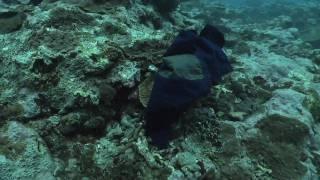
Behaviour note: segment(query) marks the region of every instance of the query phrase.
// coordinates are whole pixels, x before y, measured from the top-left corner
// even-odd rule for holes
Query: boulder
[[[0,129],[0,172],[2,180],[21,179],[29,179],[40,180],[44,179],[51,180],[57,179],[53,176],[55,176],[55,170],[58,170],[59,165],[51,156],[48,149],[38,134],[33,130],[17,122],[10,121]]]
[[[269,137],[273,141],[293,143],[298,143],[302,141],[308,134],[311,127],[313,123],[313,118],[311,114],[303,105],[306,95],[298,92],[291,89],[279,89],[273,92],[273,97],[263,105],[264,110],[261,114],[254,116],[256,117],[249,118],[249,122],[255,119],[255,126],[261,130],[263,134]]]

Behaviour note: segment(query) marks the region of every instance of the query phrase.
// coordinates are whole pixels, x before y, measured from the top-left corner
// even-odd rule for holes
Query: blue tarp
[[[158,73],[155,76],[153,89],[152,90],[145,117],[146,121],[146,134],[151,137],[153,144],[161,148],[167,147],[170,137],[170,132],[172,123],[178,120],[180,114],[193,102],[199,98],[207,95],[210,91],[210,87],[219,83],[224,75],[232,71],[232,68],[226,56],[221,47],[221,44],[215,43],[212,39],[197,35],[196,31],[190,30],[180,33],[164,55],[165,57],[186,54],[195,56],[199,61],[201,65],[203,75],[203,79],[191,80],[181,77],[176,77],[172,78],[163,76],[160,72],[169,68],[167,64],[163,63],[160,68]]]

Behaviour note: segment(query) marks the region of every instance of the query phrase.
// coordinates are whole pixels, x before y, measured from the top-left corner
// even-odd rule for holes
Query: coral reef
[[[162,1],[144,0],[52,0],[36,1],[18,0],[12,1],[0,0],[0,179],[6,180],[15,179],[80,179],[84,180],[95,179],[203,179],[244,180],[253,179],[278,180],[291,179],[296,180],[305,179],[316,180],[320,175],[320,80],[319,2],[311,0],[302,4],[289,3],[248,1],[239,8],[226,2],[187,0]],[[225,51],[235,71],[224,78],[220,85],[212,87],[210,95],[194,103],[174,125],[174,139],[167,150],[159,150],[149,144],[144,132],[144,111],[149,99],[153,74],[160,65],[162,56],[178,32],[190,28],[199,30],[207,23],[214,24],[225,33],[227,41]]]

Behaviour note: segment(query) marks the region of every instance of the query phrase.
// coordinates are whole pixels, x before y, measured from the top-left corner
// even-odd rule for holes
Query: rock
[[[255,131],[255,133],[251,133],[251,135],[245,138],[244,143],[247,150],[248,156],[258,162],[261,167],[258,166],[255,174],[259,176],[261,180],[264,177],[272,177],[275,179],[302,179],[303,176],[307,175],[307,168],[310,164],[310,160],[306,160],[303,162],[302,158],[303,150],[300,145],[295,145],[285,142],[279,142],[268,139],[268,136],[263,133],[264,132]],[[300,137],[295,136],[296,139]],[[292,169],[296,169],[293,172]],[[281,134],[280,132],[276,134]]]
[[[126,60],[113,69],[110,76],[109,77],[109,81],[112,83],[119,83],[124,87],[132,87],[135,85],[136,81],[140,80],[140,70],[138,67],[138,66],[137,62]]]
[[[32,6],[30,2],[38,3],[42,0],[0,0],[0,85],[0,179],[49,179],[167,179],[171,180],[188,179],[266,179],[318,179],[320,168],[320,150],[319,77],[320,51],[312,49],[319,46],[317,18],[307,16],[319,15],[319,2],[310,7],[314,0],[303,4],[301,8],[290,9],[295,15],[289,14],[276,18],[280,14],[268,12],[288,12],[285,5],[278,3],[268,6],[265,12],[257,12],[257,16],[248,16],[246,7],[239,10],[213,2],[189,0],[46,0],[37,7]],[[224,49],[234,68],[234,72],[213,88],[211,95],[197,102],[187,111],[176,125],[174,137],[168,149],[158,150],[149,144],[143,130],[143,107],[139,106],[138,101],[146,108],[152,87],[152,78],[146,78],[146,72],[155,72],[163,55],[178,31],[186,29],[200,30],[204,23],[213,23],[225,33],[229,42]],[[145,80],[140,82],[140,74]],[[132,93],[137,98],[130,98]]]
[[[266,84],[269,86],[279,86],[283,84],[284,87],[286,83],[291,81],[296,82],[310,82],[313,78],[313,74],[308,70],[314,66],[312,61],[309,59],[299,57],[294,59],[289,58],[286,56],[281,55],[270,52],[264,45],[260,44],[259,45],[254,42],[247,43],[252,52],[251,56],[245,55],[239,55],[239,63],[241,63],[241,69],[238,70],[242,72],[250,79],[253,79],[259,75],[261,80],[262,77],[265,85]]]
[[[243,153],[244,152],[244,148],[241,145],[241,140],[239,137],[239,132],[241,129],[237,122],[234,122],[224,121],[220,123],[220,127],[221,131],[219,135],[219,139],[221,142],[221,152],[224,156],[231,157],[239,155]]]
[[[186,153],[180,153],[176,155],[173,159],[173,160],[176,164],[178,167],[193,166],[195,165],[197,166],[194,167],[199,168],[197,165],[196,164],[197,160],[197,158],[193,156],[194,155],[188,152],[184,152]]]
[[[266,113],[265,115],[257,125],[260,129],[274,141],[283,141],[291,143],[298,143],[302,141],[308,134],[313,122],[313,118],[310,112],[303,106],[303,102],[305,98],[305,95],[290,89],[282,89],[274,91],[273,96],[269,101],[265,103]]]
[[[170,177],[172,178],[176,176],[181,176],[183,173],[183,176],[179,179],[197,179],[201,177],[206,171],[216,172],[215,176],[218,176],[217,171],[216,173],[217,170],[214,165],[209,161],[200,157],[197,157],[198,155],[188,152],[182,152],[180,153],[179,153],[174,157],[171,160],[177,169],[177,170],[172,173]],[[209,164],[206,163],[210,162]]]
[[[25,118],[29,119],[34,118],[40,115],[41,113],[41,108],[39,104],[38,103],[39,98],[39,94],[35,92],[33,92],[28,89],[23,89],[21,90],[20,90],[19,94],[21,98],[18,100],[18,104],[20,104],[23,109],[23,113],[22,117]]]
[[[258,125],[259,128],[269,136],[273,141],[277,141],[294,143],[298,143],[302,142],[304,138],[308,135],[309,129],[305,124],[303,124],[296,119],[294,118],[289,118],[284,116],[278,115],[270,115],[259,124]]]
[[[62,116],[61,121],[58,128],[63,135],[68,136],[73,136],[79,133],[81,129],[84,122],[89,118],[86,114],[82,113],[69,113],[68,115]]]
[[[1,179],[5,180],[16,179],[31,179],[40,180],[45,179],[52,180],[57,179],[53,176],[55,176],[55,171],[60,165],[52,158],[48,149],[43,141],[35,131],[17,122],[12,121],[0,129],[0,169]]]
[[[184,138],[182,145],[182,151],[180,151],[171,158],[170,157],[170,162],[175,169],[176,170],[172,171],[170,177],[180,176],[182,172],[184,178],[179,178],[182,179],[197,179],[204,175],[205,175],[206,172],[211,171],[216,171],[218,176],[218,164],[215,163],[218,162],[209,157],[208,156],[207,152],[205,152],[205,147],[207,146],[202,144],[204,143],[199,142],[199,138],[195,136],[191,135],[188,135],[190,136]],[[215,149],[215,147],[210,145],[211,149]]]
[[[62,30],[72,30],[77,26],[86,26],[91,24],[91,25],[95,23],[95,19],[91,16],[85,13],[79,9],[75,7],[71,6],[67,7],[64,6],[60,7],[58,6],[50,11],[50,15],[49,20],[45,23],[47,23],[47,26]]]
[[[96,142],[96,150],[94,154],[93,159],[96,165],[101,168],[103,169],[107,167],[106,172],[107,170],[109,174],[113,174],[112,173],[116,176],[122,172],[126,173],[127,176],[132,176],[133,172],[131,172],[131,168],[128,169],[121,169],[121,166],[126,167],[128,162],[132,162],[132,159],[134,155],[134,153],[128,149],[124,153],[124,150],[115,143],[111,141],[107,138],[102,138]],[[121,158],[117,155],[121,155],[119,154],[121,153],[122,158],[128,158],[127,160],[120,162],[118,162],[114,163],[114,157]],[[108,168],[113,166],[115,171],[110,171],[112,170]],[[131,167],[134,168],[140,168],[136,166],[135,167]]]
[[[304,106],[304,100],[306,99],[306,95],[290,89],[278,89],[273,92],[273,97],[263,104],[263,110],[248,118],[246,121],[247,130],[243,140],[250,157],[255,158],[259,163],[265,162],[257,173],[258,174],[266,174],[263,176],[271,176],[277,179],[290,179],[294,178],[301,179],[305,176],[311,176],[315,173],[310,174],[308,168],[313,166],[311,162],[305,154],[307,150],[303,149],[310,140],[311,128],[313,126],[314,120],[310,112]],[[280,165],[280,162],[284,162],[285,165]],[[292,171],[292,169],[296,169],[296,171]]]
[[[222,167],[220,171],[221,171],[221,179],[231,179],[244,180],[253,179],[254,176],[253,171],[253,166],[251,160],[247,157],[245,156],[241,158],[235,158],[225,166]]]
[[[16,12],[12,11],[7,11],[9,12],[0,12],[0,25],[1,23],[0,30],[0,34],[4,34],[13,32],[19,30],[22,26],[26,17],[23,13]]]
[[[70,32],[61,30],[59,29],[41,28],[41,29],[33,31],[27,42],[29,46],[30,47],[39,49],[41,51],[51,51],[55,53],[62,52],[69,52],[74,50],[75,48],[79,43],[79,38],[74,34]]]

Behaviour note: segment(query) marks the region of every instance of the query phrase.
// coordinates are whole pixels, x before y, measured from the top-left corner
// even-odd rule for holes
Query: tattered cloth
[[[170,135],[171,124],[179,118],[179,114],[183,111],[193,102],[199,98],[207,95],[210,91],[210,87],[219,83],[224,75],[232,71],[232,68],[222,48],[223,44],[216,43],[210,39],[203,36],[198,36],[195,31],[189,30],[191,31],[184,31],[180,33],[164,55],[163,62],[159,70],[155,75],[154,79],[154,83],[148,104],[145,117],[146,121],[146,134],[151,137],[153,143],[159,147],[163,147],[168,144]]]

